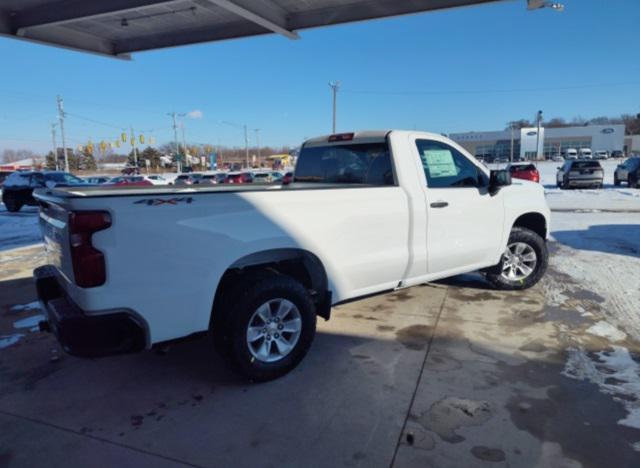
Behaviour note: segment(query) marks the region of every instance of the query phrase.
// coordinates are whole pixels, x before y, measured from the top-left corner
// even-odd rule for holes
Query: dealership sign
[[[606,128],[602,130],[602,133],[606,134],[610,134],[615,132],[615,129],[611,128]]]

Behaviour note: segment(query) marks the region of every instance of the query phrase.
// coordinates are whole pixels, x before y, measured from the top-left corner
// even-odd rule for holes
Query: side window
[[[34,173],[31,175],[30,186],[36,188],[40,187],[44,187],[45,183],[45,179],[43,174],[39,173]]]
[[[461,153],[454,148],[444,143],[431,140],[417,140],[416,144],[426,178],[428,187],[433,188],[472,187],[480,187],[488,185],[488,177],[480,169]]]

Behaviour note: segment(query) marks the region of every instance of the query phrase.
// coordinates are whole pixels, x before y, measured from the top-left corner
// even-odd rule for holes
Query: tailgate
[[[65,199],[51,196],[47,194],[36,191],[34,196],[38,202],[40,208],[39,215],[39,222],[44,242],[47,259],[47,263],[56,267],[58,271],[64,275],[68,281],[73,282],[73,267],[71,263],[68,226],[69,213],[66,207]]]

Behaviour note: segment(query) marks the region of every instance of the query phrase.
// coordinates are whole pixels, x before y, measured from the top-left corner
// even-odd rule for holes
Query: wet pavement
[[[640,430],[636,428],[637,389],[634,377],[640,362],[639,344],[622,331],[602,326],[607,301],[555,268],[566,252],[557,248],[545,281],[527,292],[496,292],[478,276],[470,275],[373,297],[336,307],[330,322],[319,321],[318,335],[308,356],[294,372],[272,383],[253,385],[239,379],[227,369],[206,338],[175,345],[166,354],[146,353],[85,361],[61,354],[52,336],[25,328],[15,329],[15,323],[40,313],[27,305],[36,298],[29,272],[44,259],[38,247],[0,253],[0,336],[22,335],[17,342],[0,350],[0,466],[319,466],[423,466],[446,467],[477,466],[543,467],[640,466]]]

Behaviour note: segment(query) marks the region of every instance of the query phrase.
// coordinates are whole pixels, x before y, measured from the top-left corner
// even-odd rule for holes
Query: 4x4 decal
[[[144,204],[148,206],[157,206],[166,204],[175,205],[179,203],[185,203],[189,204],[193,202],[193,197],[177,197],[179,198],[162,199],[158,198],[146,199],[139,200],[133,203],[136,204]]]

